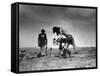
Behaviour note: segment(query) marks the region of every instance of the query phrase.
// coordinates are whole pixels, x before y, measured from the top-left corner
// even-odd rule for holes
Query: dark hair
[[[41,32],[44,33],[46,31],[43,29],[41,29]]]
[[[53,27],[53,33],[56,33],[58,36],[60,33],[60,27],[55,27],[57,26]]]

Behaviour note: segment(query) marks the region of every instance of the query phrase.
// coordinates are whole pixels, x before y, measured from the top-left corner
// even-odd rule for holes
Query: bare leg
[[[42,47],[40,47],[40,51],[38,55],[36,56],[40,58],[42,54]]]
[[[48,55],[47,46],[45,48],[45,55],[47,56]]]
[[[40,47],[40,54],[42,54],[42,47]]]
[[[73,44],[72,43],[73,51],[75,51],[75,45]]]
[[[73,44],[72,44],[74,52],[75,52],[75,47],[76,47],[74,39],[73,40]]]
[[[76,44],[75,46],[75,42],[74,40],[72,45],[73,47],[73,52],[75,55],[76,51],[75,53]]]
[[[60,44],[59,47],[59,57],[61,57],[61,53],[63,49],[62,48],[62,44]]]
[[[59,57],[61,57],[61,51],[63,50],[60,50],[59,53]]]
[[[68,54],[70,58],[71,51],[70,53],[68,46],[69,47],[70,44],[68,44],[66,48],[66,51]]]
[[[70,58],[70,55],[71,53],[68,48],[70,44],[66,44],[68,43],[64,44],[63,54],[65,58],[67,53],[68,54]]]
[[[40,47],[40,54],[38,55],[43,56],[45,55],[45,52],[46,46],[42,46],[44,47]]]

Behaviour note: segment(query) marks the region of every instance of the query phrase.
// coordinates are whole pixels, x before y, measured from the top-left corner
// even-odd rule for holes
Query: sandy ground
[[[42,70],[46,70],[59,69],[63,69],[78,68],[83,68],[96,67],[96,49],[93,47],[90,48],[90,47],[81,48],[83,47],[79,48],[76,48],[76,52],[74,55],[72,52],[71,57],[72,58],[63,58],[55,57],[55,56],[57,53],[57,49],[52,51],[52,54],[50,55],[39,58],[25,59],[19,62],[19,71],[27,71]],[[33,56],[34,53],[34,56],[35,56],[34,52],[37,52],[33,50],[37,50],[35,49],[30,49],[32,50],[26,49],[26,54],[30,56]]]

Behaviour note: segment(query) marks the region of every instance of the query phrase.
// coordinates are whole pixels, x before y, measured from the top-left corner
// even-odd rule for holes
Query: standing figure
[[[40,34],[38,36],[38,45],[40,48],[40,52],[39,56],[44,56],[46,54],[47,50],[47,36],[44,29],[42,29]]]

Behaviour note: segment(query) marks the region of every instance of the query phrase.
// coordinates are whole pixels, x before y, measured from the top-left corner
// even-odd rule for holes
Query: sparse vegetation
[[[58,49],[53,49],[52,47],[52,51],[51,55],[45,56],[38,58],[37,56],[39,52],[39,49],[33,48],[23,48],[25,51],[24,56],[26,56],[26,59],[24,59],[20,60],[19,65],[19,71],[28,71],[41,70],[56,69],[63,69],[78,68],[96,67],[96,48],[94,47],[83,47],[85,48],[81,47],[77,47],[76,50],[77,53],[72,53],[70,58],[62,58],[56,57],[57,53],[58,53]],[[72,50],[69,51],[73,52]],[[21,48],[20,50],[22,50]]]

